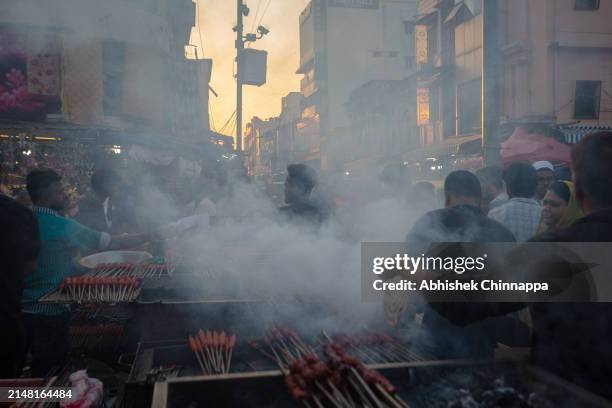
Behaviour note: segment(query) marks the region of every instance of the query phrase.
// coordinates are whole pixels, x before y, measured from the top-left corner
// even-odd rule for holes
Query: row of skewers
[[[67,278],[59,285],[59,293],[63,300],[78,303],[108,303],[131,302],[136,300],[140,294],[141,286],[141,282],[138,278],[120,277],[93,277],[86,276],[82,277],[73,277]]]
[[[176,264],[163,262],[164,263],[145,263],[141,264],[123,263],[108,263],[98,264],[91,273],[91,276],[96,277],[126,277],[149,278],[158,278],[164,276],[172,276],[176,268]]]
[[[383,333],[369,332],[349,335],[343,334],[332,336],[332,341],[347,350],[356,357],[362,360],[367,364],[377,364],[394,363],[410,361],[424,361],[427,359],[412,351],[403,345],[396,339]]]
[[[251,346],[275,361],[285,376],[285,383],[292,397],[308,408],[314,407],[321,408],[331,406],[337,408],[344,408],[360,406],[372,408],[408,408],[407,404],[399,398],[393,385],[378,372],[365,367],[361,361],[348,354],[342,345],[335,343],[326,335],[327,343],[322,347],[326,361],[322,361],[312,348],[306,345],[295,332],[283,326],[276,325],[266,333],[261,341],[250,341]]]
[[[235,335],[228,335],[223,331],[219,332],[200,329],[195,335],[189,337],[189,346],[196,356],[199,365],[204,375],[211,375],[226,374],[230,372],[232,353],[236,343],[236,339]]]
[[[276,324],[272,326],[264,335],[261,340],[250,340],[248,345],[265,355],[273,361],[284,371],[288,370],[291,362],[306,354],[316,354],[315,350],[303,342],[297,333],[285,326]]]
[[[78,349],[92,351],[99,351],[116,349],[121,343],[125,329],[125,325],[121,324],[111,323],[109,324],[91,324],[74,326],[70,326],[71,347]]]

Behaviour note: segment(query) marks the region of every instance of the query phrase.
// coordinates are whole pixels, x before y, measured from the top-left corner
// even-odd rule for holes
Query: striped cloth
[[[65,278],[77,274],[74,259],[79,251],[103,249],[109,245],[110,237],[106,234],[92,230],[73,220],[63,217],[51,208],[34,207],[33,211],[38,220],[40,234],[41,248],[37,263],[37,267],[34,272],[26,276],[23,297],[22,311],[26,313],[49,315],[57,315],[66,311],[67,307],[63,305],[43,304],[37,300],[56,289]]]

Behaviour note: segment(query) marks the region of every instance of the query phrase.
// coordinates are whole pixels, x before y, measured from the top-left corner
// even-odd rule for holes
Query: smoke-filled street
[[[596,0],[7,0],[0,2],[0,226],[0,407],[123,408],[269,407],[342,408],[612,407],[612,198],[612,3]]]

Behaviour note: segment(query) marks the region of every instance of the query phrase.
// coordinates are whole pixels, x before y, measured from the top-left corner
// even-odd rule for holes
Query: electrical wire
[[[222,132],[223,132],[226,125],[224,124],[222,127],[217,130],[217,132],[222,134]]]
[[[198,48],[196,50],[196,59],[200,59],[200,52],[197,51],[202,51],[201,53],[203,58],[203,52],[204,44],[201,27],[200,18],[200,1],[202,0],[197,0],[196,3],[196,18],[198,34],[200,40],[200,44]]]
[[[236,118],[235,116],[231,123],[228,129],[229,133],[229,135],[236,136]]]
[[[225,123],[218,131],[218,133],[224,134],[225,131],[231,119],[231,116]]]
[[[268,2],[262,14],[258,23],[257,24],[258,28],[260,26],[267,12],[269,7],[272,0],[268,0]]]
[[[257,21],[257,16],[258,16],[262,0],[258,0],[256,11],[252,21],[250,32],[252,32],[255,26],[255,22]]]
[[[227,128],[227,127],[230,122],[234,117],[236,115],[236,111],[234,111],[228,119],[223,126],[218,132],[223,134],[223,133]]]
[[[214,116],[212,108],[212,105],[209,100],[208,104],[209,122],[210,125],[212,130],[216,132],[217,132],[214,120]]]

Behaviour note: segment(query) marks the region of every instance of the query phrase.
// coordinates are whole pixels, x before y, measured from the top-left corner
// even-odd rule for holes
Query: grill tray
[[[186,341],[177,341],[179,340],[165,343],[142,343],[139,347],[127,382],[138,383],[142,383],[146,382],[148,373],[155,368],[176,365],[181,367],[179,377],[201,376],[201,372],[196,357],[189,347]],[[237,343],[232,355],[231,373],[240,373],[271,370],[276,370],[275,364],[242,341]]]
[[[399,395],[413,408],[446,408],[449,401],[456,397],[460,388],[477,388],[477,382],[493,381],[499,377],[504,377],[508,385],[525,392],[536,392],[552,402],[554,407],[611,407],[611,403],[603,399],[540,369],[516,362],[435,361],[369,366],[380,371],[397,387]],[[151,408],[206,407],[210,406],[243,407],[289,407],[298,406],[290,397],[284,385],[281,373],[277,371],[261,372],[212,377],[187,377],[173,379],[155,384]]]

